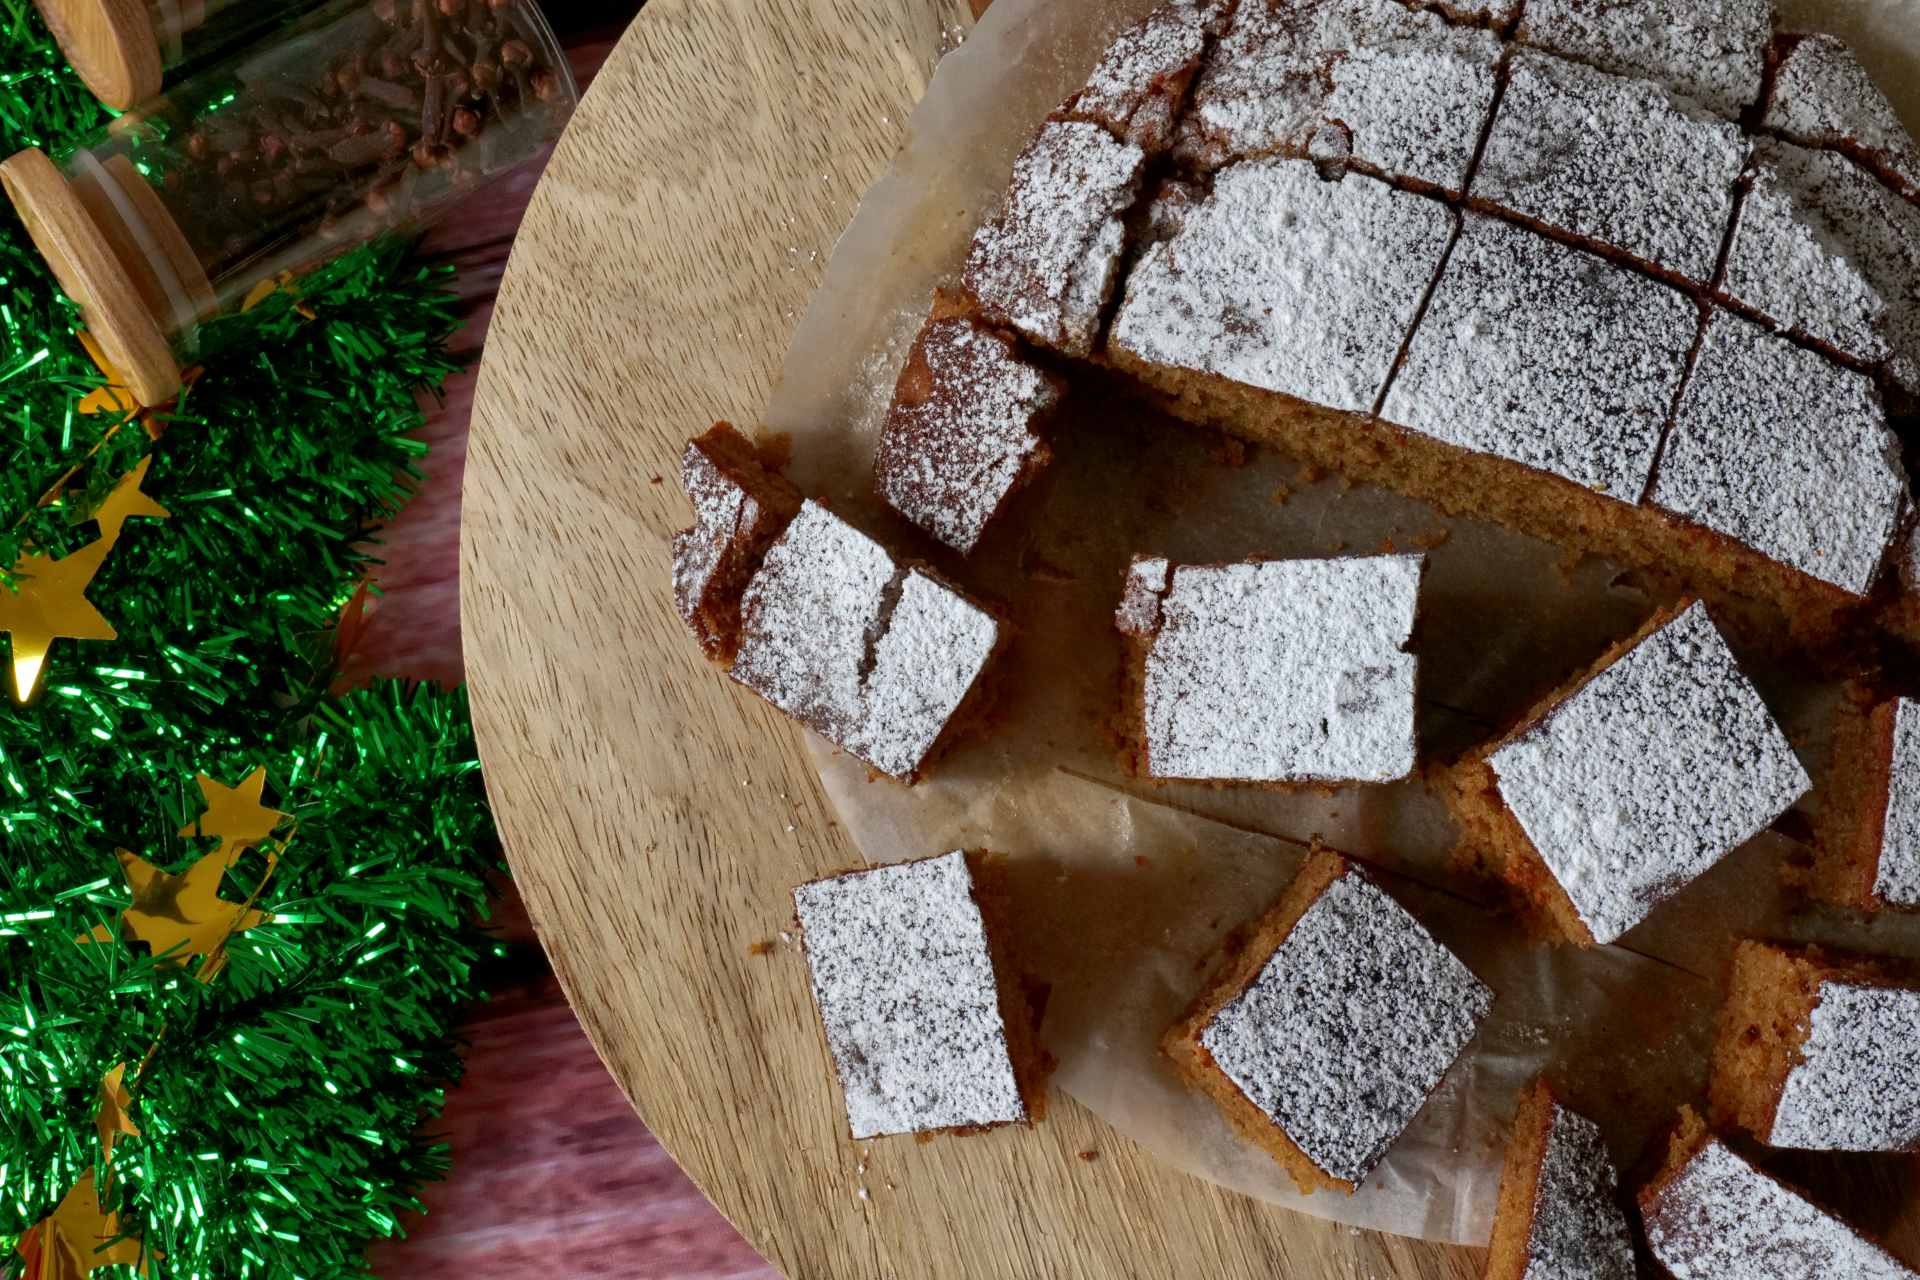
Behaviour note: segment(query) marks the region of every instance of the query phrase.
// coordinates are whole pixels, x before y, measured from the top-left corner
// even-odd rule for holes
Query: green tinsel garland
[[[0,1250],[44,1216],[99,1155],[93,1122],[101,1076],[160,1043],[133,1107],[143,1133],[116,1148],[113,1204],[146,1244],[154,1277],[324,1277],[362,1274],[365,1241],[394,1233],[419,1184],[445,1171],[445,1149],[417,1135],[460,1070],[448,1030],[491,946],[477,927],[495,854],[462,694],[389,684],[331,699],[330,629],[368,565],[367,533],[404,501],[420,452],[418,398],[455,368],[444,346],[457,321],[444,273],[418,267],[398,247],[358,250],[299,283],[303,316],[286,293],[204,332],[205,372],[157,444],[128,428],[96,451],[114,419],[75,411],[100,378],[74,336],[75,317],[9,212],[0,218],[0,579],[26,543],[61,553],[95,536],[86,513],[149,447],[154,457],[145,487],[172,518],[131,522],[88,595],[120,632],[116,642],[56,642],[38,702],[22,709],[0,699]],[[173,872],[191,863],[206,843],[177,835],[199,810],[198,772],[234,784],[256,764],[267,766],[275,805],[299,818],[298,832],[258,904],[275,919],[235,937],[219,979],[206,985],[120,945],[76,946],[75,936],[114,920],[128,899],[114,855],[122,846]],[[0,0],[0,150],[59,145],[99,128],[105,117],[66,68],[26,0]],[[259,867],[252,858],[230,873],[224,896],[244,901]],[[78,463],[68,502],[38,510],[40,495]]]

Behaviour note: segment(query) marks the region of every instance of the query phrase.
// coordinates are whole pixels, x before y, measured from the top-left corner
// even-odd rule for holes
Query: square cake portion
[[[1002,624],[992,612],[919,568],[897,563],[882,546],[809,499],[765,556],[743,595],[740,645],[731,672],[734,679],[882,773],[910,782],[930,760],[950,728],[963,720],[984,671],[1002,642]]]
[[[1474,201],[1625,255],[1641,264],[1699,283],[1709,280],[1734,206],[1734,187],[1746,161],[1748,145],[1738,126],[1715,116],[1650,82],[1623,77],[1524,49],[1512,57],[1510,81],[1493,123],[1484,158],[1468,193]]]
[[[1118,140],[1104,126],[1079,120],[1047,122],[1016,159],[1011,182],[1000,211],[977,229],[964,270],[964,284],[990,320],[1044,346],[1075,356],[1087,356],[1094,348],[1103,311],[1113,290],[1125,240],[1122,217],[1136,200],[1146,156],[1139,146]]]
[[[1449,776],[1450,801],[1464,846],[1522,892],[1544,935],[1583,946],[1610,943],[1767,825],[1806,792],[1810,782],[1796,755],[1702,606],[1696,603],[1658,615],[1528,715],[1515,732],[1456,763]]]
[[[1679,290],[1485,214],[1469,214],[1382,407],[1383,418],[1455,446],[1521,463],[1631,504],[1641,497],[1700,322],[1697,306]]]
[[[1647,500],[1854,596],[1866,596],[1881,571],[1908,498],[1901,453],[1871,380],[1729,313],[1717,312],[1711,317]]]
[[[1213,1099],[1242,1134],[1271,1153],[1304,1194],[1327,1188],[1352,1193],[1399,1138],[1476,1034],[1492,1003],[1492,992],[1367,875],[1334,853],[1316,852],[1275,907],[1253,926],[1243,946],[1227,955],[1214,983],[1163,1040],[1163,1048],[1190,1084]]]
[[[972,1132],[1009,1124],[1030,1124],[1041,1111],[1050,1059],[1038,1045],[1034,1020],[1007,949],[1002,894],[992,857],[958,850],[941,856],[839,875],[801,885],[793,891],[817,1012],[841,1083],[850,1135],[857,1140],[902,1133]]]
[[[1838,149],[1860,161],[1899,193],[1911,199],[1920,198],[1920,150],[1892,106],[1850,48],[1838,38],[1824,34],[1796,34],[1782,38],[1787,47],[1776,68],[1763,125],[1806,146]]]
[[[1099,124],[1152,157],[1165,151],[1173,140],[1176,123],[1209,46],[1209,36],[1221,25],[1227,6],[1224,0],[1170,0],[1124,30],[1107,49],[1084,86],[1063,103],[1058,115]]]
[[[1348,411],[1369,413],[1382,389],[1455,229],[1455,214],[1440,202],[1404,192],[1361,174],[1324,182],[1311,160],[1267,159],[1242,162],[1218,172],[1210,196],[1184,213],[1171,237],[1150,246],[1131,273],[1110,339],[1109,354],[1122,369],[1149,374],[1155,369],[1202,374]]]
[[[1187,166],[1204,170],[1259,156],[1307,157],[1316,135],[1334,126],[1345,133],[1352,159],[1375,172],[1456,193],[1463,185],[1492,104],[1500,41],[1488,30],[1457,26],[1396,0],[1241,0],[1222,39],[1195,83],[1188,111],[1179,126],[1174,154]]]
[[[1631,1236],[1620,1198],[1617,1170],[1597,1125],[1561,1104],[1543,1079],[1523,1094],[1507,1148],[1485,1280],[1634,1280],[1637,1274]]]
[[[1759,1169],[1712,1136],[1698,1116],[1687,1109],[1668,1142],[1664,1164],[1637,1197],[1649,1248],[1655,1260],[1677,1280],[1840,1280],[1915,1280],[1916,1273],[1857,1230]]]
[[[1011,496],[1051,459],[1041,429],[1061,401],[1066,383],[1030,362],[1011,338],[978,320],[962,296],[942,290],[936,294],[931,314],[917,337],[898,380],[881,433],[875,461],[875,489],[883,501],[923,531],[963,555],[971,552],[989,523]]]
[[[1409,652],[1425,559],[1417,554],[1318,560],[1271,560],[1219,565],[1172,565],[1164,558],[1136,557],[1129,570],[1116,622],[1128,649],[1127,730],[1135,772],[1152,778],[1285,783],[1394,780],[1409,775],[1414,765],[1415,658]]]
[[[681,482],[694,510],[695,526],[675,534],[672,541],[674,605],[709,657],[730,663],[738,644],[740,596],[767,549],[801,507],[801,494],[783,477],[765,467],[749,439],[723,421],[688,443],[682,455]]]
[[[1766,54],[1773,32],[1770,0],[1528,0],[1517,35],[1523,41],[1614,73],[1652,80],[1726,117],[1736,117],[1760,100]]]
[[[1849,685],[1837,714],[1828,772],[1818,793],[1819,807],[1814,826],[1816,857],[1811,886],[1816,895],[1835,904],[1863,911],[1887,909],[1920,911],[1920,702],[1904,697],[1879,700],[1860,685]]]
[[[1774,1147],[1861,1152],[1913,1152],[1920,1148],[1920,981],[1890,962],[1814,948],[1801,949],[1748,940],[1737,947],[1712,1062],[1711,1094],[1715,1124],[1739,1126]]]

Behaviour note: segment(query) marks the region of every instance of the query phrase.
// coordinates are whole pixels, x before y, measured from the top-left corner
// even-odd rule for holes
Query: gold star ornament
[[[96,1114],[96,1125],[103,1152],[103,1162],[111,1172],[115,1145],[121,1136],[139,1137],[142,1132],[131,1119],[129,1113],[133,1100],[131,1092],[125,1083],[126,1063],[119,1063],[102,1080],[99,1091],[99,1109]]]
[[[271,915],[254,910],[250,903],[232,903],[218,896],[229,863],[226,854],[217,850],[202,857],[181,875],[168,873],[123,848],[117,854],[134,901],[120,915],[120,936],[128,942],[145,942],[154,956],[178,965],[197,955],[209,958],[200,976],[207,980],[217,968],[223,947],[230,937],[270,921]],[[99,926],[76,941],[105,945],[115,940],[105,928]]]
[[[19,1240],[18,1251],[23,1260],[22,1280],[82,1280],[96,1270],[111,1266],[134,1266],[142,1276],[147,1275],[147,1260],[140,1239],[122,1238],[117,1214],[103,1210],[91,1170],[85,1172],[50,1216],[27,1231]]]
[[[289,815],[265,805],[262,799],[267,776],[265,766],[258,766],[236,786],[229,787],[202,773],[196,779],[205,801],[205,809],[199,818],[183,827],[179,835],[217,837],[222,841],[216,852],[226,855],[226,865],[231,866],[245,848],[260,846]],[[270,868],[276,862],[276,856],[270,849],[267,853]]]

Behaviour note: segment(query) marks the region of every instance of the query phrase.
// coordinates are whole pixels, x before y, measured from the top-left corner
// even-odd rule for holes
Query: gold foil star
[[[254,910],[249,903],[230,903],[218,895],[229,860],[220,850],[203,856],[182,874],[167,873],[125,849],[117,851],[123,875],[133,894],[133,903],[121,913],[120,934],[128,941],[146,942],[155,958],[163,957],[170,963],[183,963],[195,954],[209,958],[199,977],[208,981],[218,968],[225,942],[232,936],[270,921],[271,915]],[[82,943],[110,944],[114,938],[105,928],[99,926],[76,940]]]
[[[52,1214],[23,1235],[17,1249],[24,1261],[23,1280],[82,1280],[99,1268],[121,1265],[135,1266],[141,1275],[147,1274],[147,1262],[139,1239],[115,1239],[121,1234],[117,1214],[103,1210],[95,1188],[92,1170],[83,1174]]]
[[[228,787],[204,774],[196,776],[207,807],[201,816],[181,829],[179,835],[218,836],[222,842],[216,852],[226,855],[226,865],[230,867],[245,847],[259,846],[288,815],[267,806],[261,801],[267,776],[265,766],[258,766],[236,786]],[[267,853],[270,868],[278,860],[270,849]]]
[[[168,519],[170,512],[141,490],[152,460],[150,453],[141,459],[131,472],[121,479],[96,510],[93,517],[100,527],[101,539],[110,546],[116,543],[128,518],[138,516]]]
[[[124,1083],[126,1064],[122,1063],[115,1066],[102,1080],[99,1090],[100,1107],[96,1114],[96,1124],[103,1153],[103,1163],[111,1170],[114,1148],[120,1136],[139,1137],[141,1131],[128,1114],[133,1102],[131,1093]]]

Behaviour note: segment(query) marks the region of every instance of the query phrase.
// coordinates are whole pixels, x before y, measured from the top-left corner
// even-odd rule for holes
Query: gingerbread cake
[[[969,1133],[1010,1124],[1031,1124],[1041,1113],[1051,1061],[1038,1042],[1035,1023],[1006,940],[1004,892],[993,856],[957,851],[923,860],[851,872],[800,885],[793,894],[817,1012],[841,1084],[849,1133],[856,1140],[894,1134]]]
[[[885,503],[930,536],[963,555],[971,553],[985,529],[1011,496],[1050,460],[1043,427],[1060,402],[1065,383],[1033,364],[1010,336],[980,321],[961,294],[937,292],[930,315],[917,337],[896,386],[882,430],[875,461],[875,489]]]
[[[1822,899],[1858,910],[1920,910],[1920,703],[1904,697],[1879,699],[1863,685],[1850,684],[1836,715],[1832,749],[1814,824],[1816,856],[1809,887]]]
[[[1853,1227],[1753,1165],[1713,1136],[1695,1113],[1687,1110],[1667,1143],[1663,1164],[1637,1197],[1648,1246],[1653,1258],[1676,1280],[1828,1280],[1913,1280],[1917,1273]]]
[[[1130,769],[1151,778],[1284,783],[1393,780],[1407,776],[1414,766],[1415,657],[1409,652],[1425,559],[1418,554],[1319,560],[1269,560],[1217,565],[1173,565],[1163,558],[1137,557],[1130,566],[1116,620],[1128,653],[1125,729]]]
[[[1223,960],[1220,973],[1188,1014],[1166,1034],[1162,1046],[1189,1084],[1213,1099],[1240,1133],[1272,1154],[1303,1192],[1356,1189],[1401,1135],[1475,1035],[1492,1002],[1491,991],[1366,874],[1335,854],[1315,853],[1280,901]]]
[[[1890,962],[1814,948],[1795,948],[1749,940],[1737,948],[1713,1057],[1711,1094],[1715,1124],[1736,1125],[1770,1146],[1816,1150],[1912,1152],[1920,1146],[1920,978]]]
[[[1485,1280],[1635,1280],[1637,1273],[1631,1236],[1620,1196],[1617,1170],[1597,1125],[1563,1105],[1543,1079],[1523,1094],[1507,1147]]]
[[[731,661],[738,644],[740,598],[750,576],[767,549],[799,509],[802,495],[780,475],[765,466],[751,443],[730,424],[721,422],[686,445],[681,464],[681,482],[694,510],[695,525],[672,538],[675,609],[710,656],[724,663]]]
[[[1763,829],[1806,792],[1810,779],[1702,605],[1696,603],[1661,613],[1525,717],[1517,730],[1452,765],[1442,782],[1451,809],[1462,830],[1462,853],[1515,886],[1541,933],[1557,941],[1591,945],[1613,942],[1726,855]]]
[[[1821,34],[1797,34],[1784,37],[1764,118],[1764,127],[1805,146],[1836,149],[1860,162],[1895,191],[1911,199],[1920,198],[1920,149],[1851,49],[1837,37]]]

